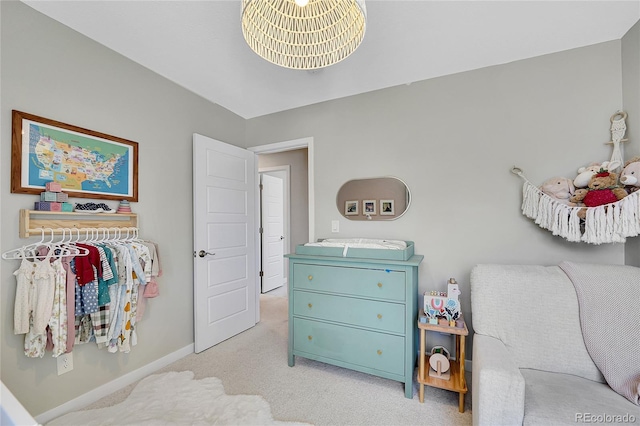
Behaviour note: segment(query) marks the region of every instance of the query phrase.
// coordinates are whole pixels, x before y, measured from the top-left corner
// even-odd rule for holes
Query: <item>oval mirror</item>
[[[407,210],[410,204],[410,191],[403,181],[394,177],[377,177],[351,180],[342,185],[337,196],[337,208],[345,218],[352,220],[395,220],[402,216]]]

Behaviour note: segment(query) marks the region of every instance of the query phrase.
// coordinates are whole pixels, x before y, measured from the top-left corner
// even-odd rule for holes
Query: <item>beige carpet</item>
[[[220,379],[227,395],[259,395],[270,404],[272,417],[280,421],[309,423],[317,425],[471,425],[471,391],[467,393],[464,413],[458,413],[458,393],[425,387],[425,403],[419,403],[417,383],[414,383],[414,399],[404,398],[404,384],[298,357],[294,367],[287,367],[287,319],[288,299],[281,297],[261,295],[261,322],[251,329],[215,346],[200,354],[192,354],[157,372],[192,371],[197,379],[214,377]],[[131,385],[93,404],[86,408],[102,408],[117,404],[125,400],[135,386]],[[238,419],[237,424],[247,424]],[[467,375],[468,387],[471,375]]]

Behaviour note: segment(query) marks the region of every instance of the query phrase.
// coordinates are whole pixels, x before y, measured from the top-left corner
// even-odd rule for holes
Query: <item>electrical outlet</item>
[[[73,370],[73,359],[72,352],[66,353],[57,357],[57,370],[59,376],[70,371]]]

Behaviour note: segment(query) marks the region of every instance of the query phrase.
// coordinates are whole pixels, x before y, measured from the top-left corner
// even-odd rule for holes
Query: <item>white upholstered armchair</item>
[[[610,416],[609,420],[634,417],[636,422],[640,422],[640,407],[612,389],[605,381],[603,375],[592,359],[585,345],[582,333],[576,289],[564,270],[558,266],[478,265],[471,272],[471,299],[474,331],[472,381],[473,425],[480,425],[571,424],[593,422],[593,416]],[[640,353],[640,341],[637,335],[624,337],[632,346],[637,344],[636,353]],[[635,268],[626,272],[637,273],[640,269]],[[602,314],[602,320],[606,321],[608,316]],[[634,310],[636,322],[640,318]],[[639,364],[630,368],[640,369]],[[634,284],[640,287],[640,279]]]

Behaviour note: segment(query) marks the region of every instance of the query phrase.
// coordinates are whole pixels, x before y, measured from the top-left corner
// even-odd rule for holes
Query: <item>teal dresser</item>
[[[402,382],[405,386],[405,397],[413,398],[413,376],[417,354],[416,325],[417,319],[418,267],[424,256],[413,254],[413,245],[406,260],[345,257],[308,254],[298,254],[309,250],[300,246],[296,254],[285,255],[289,258],[289,318],[288,365],[294,367],[295,355]],[[379,253],[389,250],[376,250],[375,256],[385,256]]]

